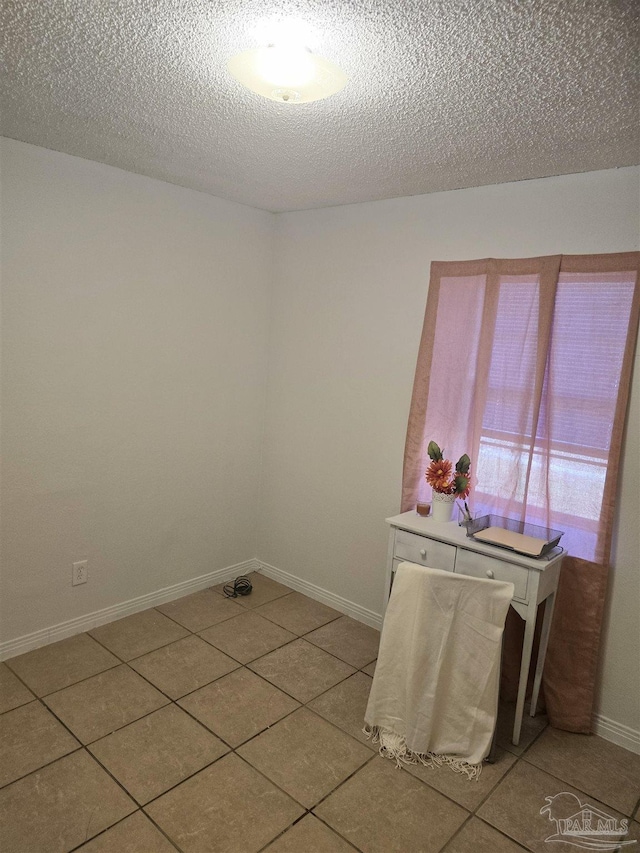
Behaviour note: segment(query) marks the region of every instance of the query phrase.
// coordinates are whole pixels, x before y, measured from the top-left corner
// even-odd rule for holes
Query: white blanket
[[[380,753],[407,763],[446,764],[472,778],[479,776],[482,761],[489,752],[497,714],[501,641],[505,620],[514,589],[513,584],[451,573],[403,562],[397,570],[384,621],[378,659],[365,717],[365,731],[381,742]]]

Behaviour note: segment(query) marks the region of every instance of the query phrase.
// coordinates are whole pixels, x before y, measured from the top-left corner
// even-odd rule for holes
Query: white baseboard
[[[223,568],[135,598],[58,624],[0,644],[0,662],[31,650],[66,638],[149,608],[165,603],[247,573],[261,569],[259,561],[252,559],[235,565]]]
[[[258,560],[263,574],[310,597],[378,630],[382,627],[382,615],[367,609],[351,601],[314,584],[275,567]]]
[[[636,754],[640,754],[640,731],[631,728],[599,714],[594,715],[593,726],[594,733],[606,740],[616,744]]]

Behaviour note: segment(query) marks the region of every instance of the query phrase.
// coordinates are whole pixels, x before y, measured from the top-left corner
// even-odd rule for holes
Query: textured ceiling
[[[2,131],[7,136],[273,211],[319,207],[635,164],[639,159],[638,0],[290,0],[76,0],[4,0],[0,21],[4,31],[5,84]],[[308,26],[307,46],[339,65],[351,79],[344,90],[330,99],[303,105],[278,104],[245,91],[226,71],[226,59],[239,51],[271,41],[270,23],[282,18],[303,20]]]

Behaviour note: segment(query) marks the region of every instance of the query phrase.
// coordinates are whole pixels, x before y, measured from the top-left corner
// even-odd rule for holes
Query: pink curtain
[[[590,731],[599,644],[608,573],[618,470],[640,307],[638,276],[640,252],[611,255],[555,256],[528,259],[433,263],[405,447],[402,506],[405,512],[431,495],[425,480],[428,441],[434,439],[453,462],[466,452],[472,458],[471,510],[478,515],[489,512],[565,531],[562,543],[570,555],[564,560],[544,675],[547,708],[553,725],[573,731]]]

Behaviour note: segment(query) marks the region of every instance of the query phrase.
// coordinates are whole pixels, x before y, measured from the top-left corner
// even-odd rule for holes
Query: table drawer
[[[454,546],[430,539],[403,530],[397,529],[395,537],[394,557],[400,560],[405,560],[437,569],[448,571],[454,571],[456,550]]]
[[[527,590],[529,571],[525,568],[464,549],[458,547],[454,572],[458,574],[464,574],[479,578],[489,578],[514,583],[514,599],[527,603]]]
[[[400,566],[402,562],[406,562],[402,559],[394,558],[392,564],[392,569],[389,589],[387,594],[390,595],[393,584],[398,567]],[[447,569],[447,571],[453,572],[453,569]]]

